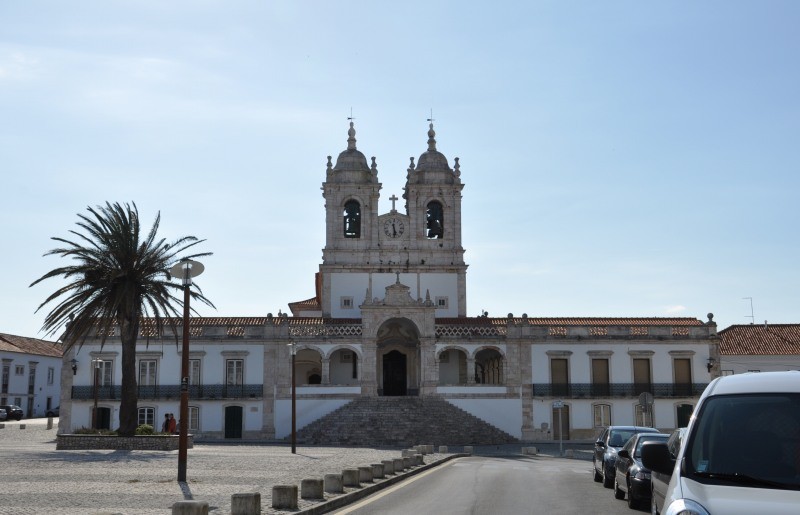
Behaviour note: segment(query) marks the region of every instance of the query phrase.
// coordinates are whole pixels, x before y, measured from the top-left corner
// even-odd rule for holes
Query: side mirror
[[[652,441],[643,443],[641,449],[642,462],[645,468],[649,469],[654,472],[668,475],[672,475],[675,465],[675,461],[671,456],[666,442],[658,442]]]
[[[603,441],[601,440],[597,440],[595,443],[595,445],[601,448],[605,448],[605,445]]]
[[[624,449],[621,449],[617,454],[619,457],[627,459],[630,459],[630,455],[628,451]]]

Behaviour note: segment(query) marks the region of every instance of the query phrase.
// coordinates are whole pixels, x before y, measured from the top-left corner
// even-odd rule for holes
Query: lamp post
[[[188,438],[188,411],[189,369],[189,325],[190,303],[190,288],[192,284],[192,278],[201,274],[205,267],[199,262],[187,259],[183,259],[170,269],[170,275],[181,278],[184,291],[184,299],[181,366],[181,389],[179,426],[178,482],[186,482]]]
[[[296,388],[295,373],[296,351],[296,346],[294,341],[290,341],[291,357],[291,425],[291,452],[296,455]]]
[[[94,376],[93,383],[93,389],[94,405],[92,413],[92,429],[96,430],[98,429],[97,424],[98,398],[98,387],[99,379],[98,381],[99,371],[103,361],[99,358],[95,358],[91,360],[92,368]]]

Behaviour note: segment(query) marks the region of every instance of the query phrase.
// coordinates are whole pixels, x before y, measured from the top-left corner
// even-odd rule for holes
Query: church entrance
[[[404,353],[394,350],[383,355],[383,396],[405,396],[407,393],[407,361]]]

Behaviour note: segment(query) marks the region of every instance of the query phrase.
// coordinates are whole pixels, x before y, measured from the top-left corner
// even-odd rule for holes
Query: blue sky
[[[383,188],[380,213],[390,210],[389,195],[401,195],[409,159],[426,151],[427,118],[433,108],[438,147],[451,161],[460,156],[463,190],[463,240],[466,251],[468,314],[551,316],[714,316],[720,327],[749,322],[751,296],[757,323],[800,322],[800,275],[798,271],[800,88],[800,3],[786,2],[522,2],[98,1],[0,2],[0,170],[4,193],[0,208],[0,332],[39,337],[44,314],[33,312],[59,282],[27,287],[32,281],[63,262],[41,256],[74,226],[79,212],[106,201],[135,202],[148,225],[160,210],[163,237],[191,234],[207,240],[202,249],[214,252],[198,282],[218,309],[199,309],[204,316],[263,316],[311,296],[324,242],[324,206],[320,191],[327,157],[346,149],[348,116],[353,108],[359,150],[376,159]]]

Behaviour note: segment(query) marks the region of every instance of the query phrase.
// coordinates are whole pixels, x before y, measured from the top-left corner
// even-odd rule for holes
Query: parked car
[[[46,416],[49,417],[57,417],[59,416],[60,406],[51,409],[46,412]]]
[[[0,408],[0,421],[3,421],[7,419],[7,413],[5,410],[5,409]]]
[[[593,459],[594,477],[594,481],[599,482],[603,481],[603,486],[607,488],[612,488],[614,477],[614,469],[617,453],[633,435],[644,432],[653,433],[659,433],[658,429],[638,426],[609,426],[602,431],[595,443]]]
[[[651,471],[641,464],[641,447],[644,442],[653,441],[667,441],[670,435],[659,433],[638,433],[630,438],[623,448],[618,451],[615,466],[614,494],[617,499],[623,499],[627,496],[629,508],[635,509],[640,505],[650,501],[651,491]]]
[[[651,515],[658,515],[662,512],[667,487],[671,478],[672,472],[671,469],[669,474],[651,471]],[[686,427],[674,430],[667,441],[667,447],[671,460],[676,460],[686,433]]]
[[[800,371],[735,374],[714,379],[701,395],[688,426],[684,442],[675,461],[671,459],[666,443],[656,442],[645,444],[642,449],[642,464],[654,471],[672,475],[665,494],[664,515],[690,513],[698,515],[720,514],[733,515],[758,513],[781,514],[796,514],[800,505],[800,378]]]
[[[23,418],[23,410],[19,406],[13,405],[0,405],[0,407],[6,411],[8,419],[15,419],[18,421]]]

